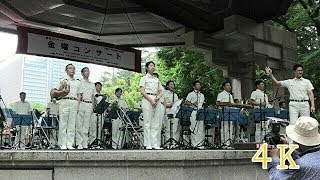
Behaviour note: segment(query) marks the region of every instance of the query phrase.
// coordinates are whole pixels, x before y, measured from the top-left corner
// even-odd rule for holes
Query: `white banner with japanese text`
[[[31,28],[19,28],[27,31],[23,31],[23,32],[19,38],[19,43],[17,53],[21,53],[52,57],[63,59],[67,59],[103,65],[120,68],[137,72],[141,72],[141,51],[131,48],[124,48],[115,46],[110,44],[87,40],[69,36],[43,31],[31,29],[31,31],[28,31]]]

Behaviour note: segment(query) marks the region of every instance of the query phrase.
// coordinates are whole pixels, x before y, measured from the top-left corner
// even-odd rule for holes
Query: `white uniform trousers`
[[[88,148],[88,138],[90,122],[91,117],[93,112],[93,108],[92,103],[80,102],[80,106],[77,118],[76,125],[76,145],[78,145],[78,149],[87,148]]]
[[[179,119],[177,118],[171,118],[171,119],[166,115],[165,114],[164,120],[165,136],[165,143],[168,139],[169,140],[170,137],[177,141],[179,141],[180,133],[179,128],[180,130],[179,125]],[[172,145],[175,145],[174,141]],[[169,143],[165,144],[168,145],[169,145]],[[171,124],[171,128],[170,126]],[[171,129],[171,133],[170,131]]]
[[[310,116],[310,109],[309,102],[296,102],[290,101],[289,106],[289,112],[290,120],[290,124],[294,125],[299,116]]]
[[[101,131],[103,127],[104,120],[102,119],[101,118],[101,114],[99,114],[93,113],[91,116],[90,120],[89,137],[89,145],[93,143],[93,142],[96,138],[99,138],[101,141]],[[98,137],[97,136],[97,122],[98,124]]]
[[[234,124],[233,121],[222,121],[221,124],[221,143],[224,145],[228,146],[232,143],[230,142],[234,142],[235,135],[234,132],[234,126],[233,128]]]
[[[142,108],[144,120],[143,124],[144,136],[144,146],[148,148],[159,148],[161,143],[161,135],[162,119],[160,119],[161,115],[160,116],[161,110],[163,106],[159,101],[156,106],[157,107],[153,107],[150,102],[146,99],[142,97]],[[155,98],[155,96],[150,95],[151,98]]]
[[[269,132],[268,127],[268,123],[269,125],[268,121],[260,121],[260,123],[255,123],[256,127],[255,134],[255,142],[257,142],[261,143],[264,138],[265,135]]]
[[[191,145],[194,147],[198,147],[203,148],[202,143],[205,137],[204,126],[204,122],[202,121],[197,121],[196,119],[197,111],[193,111],[190,117],[191,124],[190,126],[191,134],[190,138],[191,142]]]
[[[59,113],[60,117],[59,128],[59,136],[61,139],[61,145],[62,149],[68,148],[72,148],[73,145],[75,140],[75,124],[77,113],[78,100],[63,99],[59,102]]]
[[[16,129],[17,131],[15,139],[15,143],[18,147],[20,141],[20,147],[23,148],[29,143],[29,136],[30,130],[29,126],[21,126],[21,128],[18,124],[16,127]]]
[[[121,130],[118,128],[122,127],[122,120],[119,118],[115,119],[113,119],[112,122],[112,147],[115,149],[121,149],[123,145],[122,143],[123,135],[123,131],[119,131]]]

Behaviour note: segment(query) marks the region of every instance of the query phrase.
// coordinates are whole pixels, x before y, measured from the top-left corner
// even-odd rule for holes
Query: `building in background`
[[[35,103],[40,103],[45,104],[50,101],[50,93],[51,88],[57,85],[60,78],[64,78],[66,75],[65,70],[65,66],[71,62],[76,68],[76,72],[75,77],[80,79],[82,77],[80,72],[82,68],[88,66],[88,64],[84,63],[77,62],[58,59],[49,58],[36,56],[22,55],[14,55],[12,60],[5,63],[1,63],[0,72],[0,93],[5,101],[9,104],[19,100],[19,94],[22,90],[27,93],[27,101]]]

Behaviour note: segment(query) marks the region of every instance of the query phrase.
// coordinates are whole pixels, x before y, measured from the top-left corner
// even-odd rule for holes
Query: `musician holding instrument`
[[[191,142],[191,144],[194,148],[205,149],[203,148],[205,147],[201,146],[201,142],[204,140],[205,136],[204,126],[204,122],[202,121],[198,121],[196,120],[197,112],[200,108],[201,109],[205,100],[205,99],[204,95],[200,92],[201,86],[201,85],[200,81],[197,80],[193,82],[193,88],[194,90],[188,94],[186,100],[185,104],[188,105],[193,108],[193,111],[190,117],[191,124],[190,126],[191,134],[190,138]]]
[[[99,114],[95,112],[91,115],[90,121],[89,136],[89,144],[92,144],[95,139],[102,136],[101,135],[101,130],[103,126],[104,121],[103,121],[101,116],[104,116],[101,114]],[[101,94],[102,86],[101,82],[96,82],[95,84],[94,82],[95,88],[94,105],[96,109],[96,107],[100,102],[103,98],[104,96],[105,95]],[[105,100],[108,101],[108,99]],[[98,135],[98,137],[97,137],[97,133]],[[98,129],[97,127],[98,125]],[[98,133],[97,132],[98,130]]]
[[[25,100],[26,98],[26,93],[24,92],[20,92],[19,97],[20,95],[20,101],[15,102],[13,108],[13,113],[15,114],[26,115],[26,114],[30,115],[32,111],[32,107],[31,107],[30,103]],[[20,140],[23,144],[19,146],[22,148],[24,148],[23,145],[27,145],[25,144],[29,143],[28,140],[29,139],[27,136],[29,133],[29,126],[21,125],[21,129],[20,126],[17,126],[17,131],[20,131],[21,135],[20,137],[18,135],[18,138],[15,138],[16,144],[20,143],[19,142]]]
[[[112,122],[112,148],[115,149],[120,149],[122,146],[121,141],[122,143],[122,132],[124,132],[119,130],[121,129],[118,129],[122,127],[122,121],[120,117],[116,118],[118,119],[113,119]],[[128,110],[128,106],[126,102],[122,97],[123,92],[121,88],[117,88],[115,91],[115,98],[113,101],[112,106],[114,106],[120,108],[125,112]]]
[[[256,84],[256,90],[251,93],[250,102],[254,107],[255,108],[272,108],[272,105],[269,103],[268,98],[264,91],[265,89],[265,85],[263,81],[261,80],[257,80],[255,84]],[[266,121],[258,121],[256,122],[255,123],[255,142],[261,142],[266,134],[267,132],[268,126],[268,122]]]
[[[59,104],[59,114],[60,118],[59,125],[59,136],[61,139],[61,149],[74,149],[73,147],[75,136],[75,124],[78,107],[78,95],[80,83],[80,80],[74,78],[75,70],[75,66],[72,64],[68,64],[65,68],[66,74],[67,72],[67,77],[60,79],[58,84],[52,91],[52,95],[60,99]]]
[[[161,111],[160,109],[162,105],[159,101],[163,94],[161,84],[159,79],[153,76],[155,69],[155,63],[151,61],[146,63],[146,75],[141,78],[140,83],[140,91],[143,97],[142,100],[142,108],[144,120],[144,127],[143,125],[144,133],[144,145],[146,149],[160,149],[161,139],[161,135],[162,119],[160,119],[161,115],[160,116]]]
[[[224,90],[218,94],[216,102],[216,104],[219,108],[223,108],[232,106],[234,103],[233,96],[232,98],[231,91],[231,86],[230,82],[226,82],[228,81],[224,82],[223,82],[222,86]],[[221,134],[220,132],[221,137],[221,141],[224,145],[223,148],[227,148],[230,146],[231,142],[234,142],[235,135],[234,134],[234,124],[233,122],[228,120],[229,121],[221,121]]]
[[[178,126],[179,124],[179,119],[174,117],[171,111],[171,108],[175,102],[179,100],[178,95],[174,92],[175,88],[175,84],[174,81],[171,80],[166,82],[166,87],[164,93],[164,99],[166,111],[165,120],[164,119],[165,129],[165,137],[166,137],[165,141],[167,141],[170,137],[174,139],[175,140],[172,144],[172,146],[176,146],[175,141],[178,142],[179,140],[179,135],[180,135]]]
[[[90,71],[88,67],[84,67],[81,71],[81,73],[83,77],[84,78],[80,80],[80,85],[79,90],[80,98],[78,99],[79,103],[79,109],[77,117],[76,126],[76,143],[77,149],[87,149],[88,147],[88,137],[90,122],[94,107],[94,102],[93,104],[95,93],[95,87],[93,82],[89,81]]]

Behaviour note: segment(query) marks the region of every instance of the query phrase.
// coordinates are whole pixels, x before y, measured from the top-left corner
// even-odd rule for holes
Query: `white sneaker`
[[[61,146],[60,150],[61,149],[62,150],[66,150],[68,148],[65,146]]]
[[[147,145],[146,149],[149,150],[153,149],[151,148],[153,147],[148,147]]]

